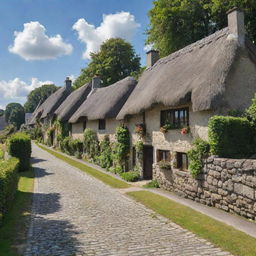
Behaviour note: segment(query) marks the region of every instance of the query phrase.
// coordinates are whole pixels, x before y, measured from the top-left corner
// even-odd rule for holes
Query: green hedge
[[[140,176],[140,172],[138,171],[127,171],[129,172],[124,172],[120,174],[121,178],[129,182],[134,182],[139,180]]]
[[[217,155],[221,157],[238,158],[242,158],[252,156],[255,152],[255,142],[256,136],[255,129],[246,118],[242,118],[226,116],[213,116],[209,121],[209,140],[211,151],[211,153]]]
[[[10,155],[19,159],[20,161],[19,170],[21,171],[25,171],[29,170],[30,166],[31,150],[31,140],[29,136],[23,133],[16,133],[9,138],[8,143],[8,150]]]
[[[12,201],[15,195],[17,187],[18,179],[18,173],[17,175],[19,164],[19,160],[16,158],[11,158],[11,159],[4,161],[0,161],[0,224],[1,222],[2,216],[6,213],[11,201]]]

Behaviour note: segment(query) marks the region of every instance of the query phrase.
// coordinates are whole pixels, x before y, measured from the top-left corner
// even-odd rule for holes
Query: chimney
[[[101,86],[101,80],[99,76],[96,76],[92,78],[92,89],[100,88]]]
[[[239,8],[235,7],[227,12],[228,18],[228,25],[230,32],[230,34],[232,34],[236,37],[238,41],[241,46],[244,46],[245,42],[245,32],[244,17],[244,13]]]
[[[159,51],[155,50],[151,50],[147,52],[147,68],[149,68],[153,66],[159,59]]]
[[[69,77],[66,77],[65,84],[66,89],[71,90],[72,82]]]

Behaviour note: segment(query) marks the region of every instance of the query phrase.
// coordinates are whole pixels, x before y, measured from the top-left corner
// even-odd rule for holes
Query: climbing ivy
[[[97,135],[92,129],[88,128],[84,130],[84,139],[83,143],[84,145],[84,149],[86,156],[90,159],[95,162],[97,162],[97,158],[99,153],[99,143],[97,137]]]
[[[97,162],[102,168],[106,168],[109,169],[112,165],[113,161],[112,160],[112,151],[110,143],[110,140],[108,135],[105,135],[103,140],[101,141],[99,145],[100,149],[100,155],[98,157]]]
[[[190,171],[192,175],[194,178],[202,172],[203,166],[203,159],[208,155],[210,148],[209,143],[199,138],[197,138],[192,142],[193,148],[188,152],[189,162],[190,160],[189,167]]]

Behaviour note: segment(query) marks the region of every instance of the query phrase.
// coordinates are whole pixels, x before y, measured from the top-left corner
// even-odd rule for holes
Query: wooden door
[[[143,179],[152,179],[152,174],[153,156],[153,147],[149,145],[144,145],[143,148]]]

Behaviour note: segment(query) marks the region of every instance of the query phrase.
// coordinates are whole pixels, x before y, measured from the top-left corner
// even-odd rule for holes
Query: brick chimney
[[[151,49],[153,50],[148,51],[147,54],[147,68],[149,68],[153,66],[159,59],[159,51],[155,50]]]
[[[101,86],[101,80],[99,76],[96,76],[92,78],[92,90],[98,88],[102,87]]]
[[[240,45],[243,46],[244,46],[245,42],[245,34],[246,32],[244,22],[244,15],[243,11],[236,7],[227,12],[228,18],[228,25],[230,32],[230,34],[234,35],[237,39]]]
[[[71,81],[69,77],[66,77],[65,84],[66,89],[71,90],[72,83],[72,79]]]

